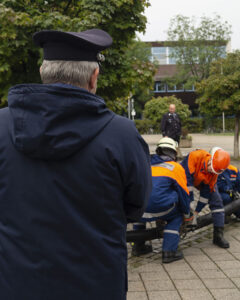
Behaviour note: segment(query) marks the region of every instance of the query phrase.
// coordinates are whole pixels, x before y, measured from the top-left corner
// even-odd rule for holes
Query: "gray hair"
[[[91,77],[93,73],[99,66],[97,62],[79,61],[67,61],[57,60],[51,61],[47,60],[43,60],[43,62],[40,71],[41,78],[43,83],[46,84],[56,83],[59,82],[74,85],[85,89],[88,85]]]

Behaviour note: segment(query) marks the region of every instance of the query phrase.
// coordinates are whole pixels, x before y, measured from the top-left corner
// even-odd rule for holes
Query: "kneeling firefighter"
[[[177,142],[170,138],[164,137],[158,142],[156,150],[156,154],[152,155],[151,159],[152,181],[152,192],[146,210],[141,219],[141,223],[134,224],[134,230],[146,228],[146,222],[151,221],[162,220],[166,222],[164,229],[162,252],[162,259],[163,263],[169,263],[183,258],[183,254],[178,248],[180,238],[179,235],[179,231],[184,219],[190,222],[190,199],[185,172],[182,166],[176,162],[177,148]],[[144,242],[138,242],[133,245],[132,254],[136,256],[148,253],[152,251],[152,247]]]
[[[210,152],[200,149],[191,151],[181,163],[186,172],[188,188],[190,192],[191,201],[194,201],[193,187],[197,188],[200,192],[200,197],[195,208],[193,224],[197,222],[198,213],[203,209],[206,204],[208,204],[211,210],[214,228],[213,235],[213,243],[222,248],[229,248],[230,245],[223,235],[225,214],[223,201],[218,191],[217,182],[218,176],[223,173],[225,169],[229,166],[230,161],[230,157],[229,153],[218,147],[213,147]]]

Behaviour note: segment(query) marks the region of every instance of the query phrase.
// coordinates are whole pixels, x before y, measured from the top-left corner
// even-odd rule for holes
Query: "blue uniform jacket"
[[[231,165],[229,165],[229,166],[222,174],[218,175],[218,179],[217,183],[219,192],[221,193],[225,193],[231,191],[235,191],[240,192],[240,174],[237,168]]]
[[[136,221],[142,216],[151,190],[151,177],[148,147],[136,130],[133,122],[117,115],[107,109],[103,100],[83,89],[63,84],[43,85],[31,84],[14,86],[9,92],[9,108],[0,109],[0,248],[0,300],[7,300],[121,300],[126,298],[127,278],[126,273],[127,255],[125,238],[127,221]]]
[[[157,213],[165,212],[172,208],[175,204],[183,214],[189,214],[190,209],[189,204],[190,203],[189,192],[187,188],[187,181],[186,177],[185,172],[181,165],[173,161],[170,161],[167,157],[164,161],[164,159],[157,155],[153,155],[151,158],[152,172],[152,192],[146,209],[143,218],[150,218],[151,215],[157,217]]]

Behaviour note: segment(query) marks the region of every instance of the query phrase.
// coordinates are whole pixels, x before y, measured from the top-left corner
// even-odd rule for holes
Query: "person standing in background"
[[[178,114],[176,113],[176,109],[175,104],[170,104],[169,107],[169,112],[165,113],[162,118],[161,125],[161,130],[163,137],[169,137],[176,141],[179,144],[181,133],[181,121]]]

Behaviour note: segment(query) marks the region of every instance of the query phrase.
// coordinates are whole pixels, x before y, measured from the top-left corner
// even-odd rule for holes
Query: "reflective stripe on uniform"
[[[194,191],[194,187],[192,186],[187,186],[187,187],[189,191],[189,192]]]
[[[199,202],[207,204],[208,203],[208,199],[203,197],[200,197]]]
[[[179,235],[179,232],[175,230],[171,230],[167,229],[163,231],[165,233],[169,233]]]
[[[145,212],[142,217],[142,218],[146,218],[146,219],[148,218],[159,217],[167,215],[169,213],[174,209],[175,205],[175,203],[171,208],[166,211],[161,212],[157,213],[149,213]]]
[[[223,207],[222,209],[217,209],[210,211],[213,213],[224,212],[225,211]]]

